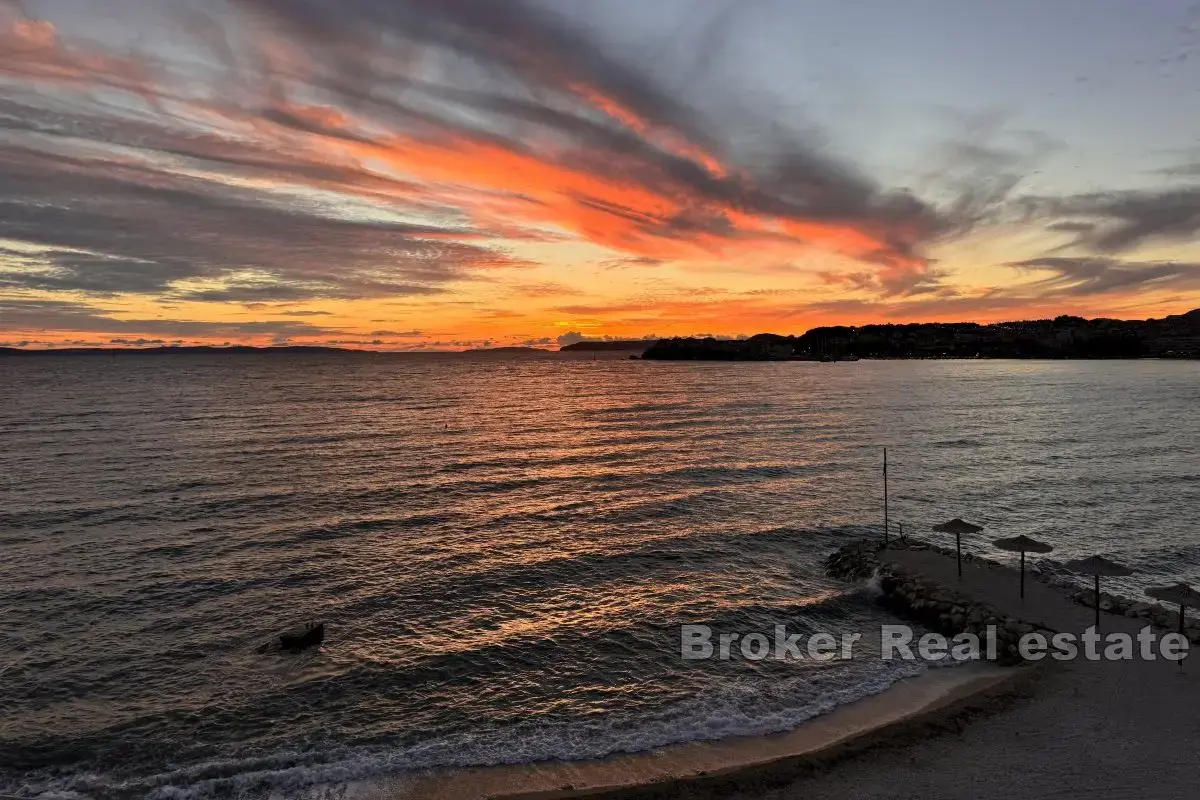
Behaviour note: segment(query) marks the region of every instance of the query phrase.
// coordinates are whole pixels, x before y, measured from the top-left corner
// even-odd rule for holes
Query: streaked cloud
[[[1200,232],[1200,192],[1182,166],[1163,187],[1050,194],[1026,189],[1028,177],[1070,144],[1044,133],[1010,129],[1004,112],[969,113],[905,179],[839,146],[817,123],[773,97],[718,78],[745,9],[728,2],[681,27],[670,52],[642,54],[603,30],[603,4],[576,7],[529,0],[225,0],[217,4],[181,3],[161,11],[179,24],[136,54],[80,35],[70,19],[38,18],[14,3],[0,8],[0,298],[10,305],[5,330],[95,331],[143,336],[328,336],[412,338],[442,321],[472,329],[458,341],[483,341],[487,332],[521,341],[551,340],[583,324],[753,330],[876,307],[883,313],[1034,306],[1043,300],[1198,290],[1190,260],[1137,259],[1139,248],[1192,245]],[[982,266],[953,256],[963,241],[1016,229],[1037,233],[1043,242]],[[382,303],[395,304],[395,324],[371,332]],[[136,315],[149,306],[178,315],[178,321]],[[247,312],[286,320],[245,320]]]
[[[1191,243],[1200,238],[1200,185],[1156,189],[1100,192],[1057,198],[1031,197],[1022,201],[1029,213],[1045,218],[1055,218],[1054,229],[1077,234],[1072,246],[1094,252],[1109,254],[1126,252],[1144,245]]]
[[[1089,258],[1044,257],[1023,261],[1010,263],[1009,266],[1038,273],[1051,273],[1025,290],[1038,296],[1051,297],[1060,295],[1083,296],[1151,289],[1200,290],[1200,263],[1162,262],[1128,262],[1110,258],[1094,257]]]

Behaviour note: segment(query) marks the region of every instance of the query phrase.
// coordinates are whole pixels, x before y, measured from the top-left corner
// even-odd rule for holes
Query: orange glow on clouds
[[[556,102],[542,109],[566,118],[563,128],[481,119],[487,110],[416,105],[377,111],[371,86],[340,104],[310,52],[276,31],[247,33],[262,72],[195,91],[172,68],[69,42],[50,21],[16,17],[0,30],[0,96],[45,93],[52,108],[69,96],[98,102],[79,116],[89,122],[106,103],[118,136],[74,145],[64,137],[24,137],[20,147],[77,148],[88,157],[58,162],[59,178],[123,179],[132,186],[198,196],[201,212],[229,194],[239,203],[283,208],[297,220],[284,239],[324,226],[314,246],[336,255],[299,263],[288,242],[245,241],[197,216],[194,227],[133,255],[40,239],[0,241],[0,310],[12,306],[0,323],[0,339],[12,343],[199,342],[333,342],[391,349],[447,349],[515,343],[550,346],[569,329],[609,337],[802,331],[815,325],[914,320],[996,320],[1059,314],[1149,316],[1200,306],[1200,281],[1177,276],[1168,284],[1080,293],[1039,294],[1039,276],[1002,266],[1060,246],[1062,235],[1026,230],[989,245],[1004,254],[985,264],[969,241],[935,235],[930,206],[917,213],[874,213],[871,202],[847,203],[845,212],[828,213],[825,184],[846,181],[834,200],[876,189],[825,164],[808,182],[818,190],[810,204],[772,196],[768,181],[660,120],[652,120],[600,83],[538,71]],[[85,269],[110,270],[135,289],[94,289]],[[180,275],[148,290],[137,288],[160,258]],[[383,61],[398,75],[421,60],[416,50]],[[1194,245],[1158,255],[1162,261],[1198,257]],[[627,138],[587,138],[594,124]],[[175,262],[181,252],[194,253],[182,268]]]

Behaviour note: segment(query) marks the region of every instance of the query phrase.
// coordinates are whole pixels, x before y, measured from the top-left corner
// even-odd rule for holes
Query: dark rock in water
[[[305,627],[292,629],[279,634],[279,640],[282,650],[297,651],[320,646],[323,641],[325,630],[324,622],[308,623]]]

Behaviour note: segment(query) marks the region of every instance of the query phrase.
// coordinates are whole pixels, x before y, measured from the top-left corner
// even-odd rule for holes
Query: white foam
[[[98,775],[80,775],[21,786],[16,793],[46,800],[73,800],[118,789],[158,800],[200,800],[220,794],[258,792],[286,793],[311,786],[357,782],[419,770],[528,763],[551,760],[588,760],[615,754],[638,752],[673,744],[788,731],[836,707],[883,691],[896,681],[919,674],[927,667],[921,663],[874,661],[832,671],[805,669],[794,677],[730,681],[718,690],[671,707],[637,717],[606,715],[553,724],[525,724],[457,733],[402,747],[346,747],[315,753],[284,752],[265,758],[206,763],[124,784]]]

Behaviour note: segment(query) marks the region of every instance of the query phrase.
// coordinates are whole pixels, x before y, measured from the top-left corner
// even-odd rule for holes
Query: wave
[[[985,446],[983,442],[974,439],[966,438],[960,438],[958,439],[944,440],[931,443],[931,447],[946,449],[971,448],[976,448]]]
[[[835,708],[884,691],[899,680],[921,674],[929,667],[915,662],[871,662],[877,666],[866,674],[861,670],[851,676],[840,670],[803,669],[794,677],[770,681],[734,681],[657,711],[636,716],[613,714],[549,724],[527,723],[474,729],[397,747],[363,746],[330,748],[312,752],[284,751],[269,756],[216,760],[133,779],[96,772],[0,781],[0,791],[7,794],[58,798],[103,797],[145,797],[151,800],[189,800],[298,791],[313,786],[363,781],[421,771],[533,763],[554,760],[579,761],[691,742],[771,734],[791,730]]]

